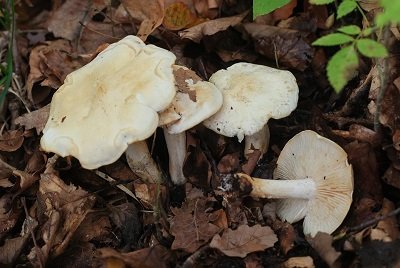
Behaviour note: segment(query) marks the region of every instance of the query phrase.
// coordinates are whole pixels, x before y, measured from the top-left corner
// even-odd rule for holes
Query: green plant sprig
[[[15,22],[14,17],[15,19],[14,0],[6,0],[5,6],[3,4],[0,11],[2,16],[0,16],[0,23],[1,27],[9,32],[8,36],[9,40],[8,42],[6,58],[5,60],[6,64],[6,68],[1,70],[1,74],[2,78],[0,80],[0,87],[4,87],[0,95],[0,107],[2,107],[5,98],[11,85],[13,73],[13,42],[15,30]]]

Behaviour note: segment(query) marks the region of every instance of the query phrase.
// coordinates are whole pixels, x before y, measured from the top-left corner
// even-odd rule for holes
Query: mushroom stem
[[[239,173],[238,175],[240,179],[244,179],[246,181],[251,184],[251,191],[250,195],[254,197],[263,198],[286,199],[286,198],[305,199],[311,199],[315,196],[316,190],[316,184],[312,178],[308,178],[293,180],[273,180],[257,178],[251,177],[243,173]]]
[[[183,173],[183,166],[186,155],[186,133],[184,132],[179,133],[175,134],[170,134],[167,129],[163,127],[164,134],[167,147],[169,156],[169,171],[172,182],[176,185],[181,185],[185,183],[186,179]]]
[[[161,172],[159,168],[153,159],[148,148],[146,141],[139,141],[129,145],[126,151],[126,156],[127,162],[132,171],[138,176],[142,179],[148,182],[153,183],[158,183],[163,181]]]
[[[262,158],[263,155],[267,152],[269,144],[270,136],[270,134],[269,129],[267,124],[265,124],[261,130],[251,135],[247,135],[245,138],[245,143],[244,154],[246,158],[247,159],[248,159],[250,154],[252,154],[255,150],[259,150],[261,154],[260,155],[258,160]]]

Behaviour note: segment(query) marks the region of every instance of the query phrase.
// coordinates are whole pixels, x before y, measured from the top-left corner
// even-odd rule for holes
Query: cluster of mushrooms
[[[152,45],[147,45],[136,36],[128,36],[118,42],[110,45],[88,64],[68,75],[63,84],[53,96],[49,118],[43,131],[41,146],[44,151],[56,153],[61,156],[72,156],[78,159],[85,169],[94,169],[114,162],[125,152],[128,164],[139,177],[150,182],[163,182],[162,174],[149,152],[146,141],[160,126],[163,130],[169,155],[169,173],[173,183],[182,184],[186,182],[182,169],[186,154],[186,136],[185,131],[201,123],[208,128],[220,134],[230,137],[237,136],[240,142],[245,139],[245,156],[258,149],[262,156],[267,150],[269,139],[268,120],[286,117],[296,108],[298,99],[298,88],[295,77],[288,71],[279,70],[265,66],[247,63],[237,63],[225,70],[216,71],[208,81],[203,81],[183,66],[174,65],[176,58],[172,52]],[[331,233],[341,224],[349,209],[352,200],[353,182],[352,166],[347,163],[347,155],[339,145],[308,130],[298,134],[289,141],[280,154],[273,180],[253,178],[245,174],[236,175],[251,184],[251,196],[261,198],[279,198],[277,213],[280,218],[291,223],[304,219],[304,234],[315,235],[318,231]]]

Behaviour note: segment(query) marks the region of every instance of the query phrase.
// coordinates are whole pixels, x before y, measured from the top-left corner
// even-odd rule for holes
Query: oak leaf
[[[251,227],[247,225],[241,225],[235,230],[229,229],[225,230],[222,236],[216,234],[213,238],[210,244],[210,247],[216,248],[223,252],[225,255],[233,257],[245,257],[247,254],[258,251],[261,251],[274,245],[274,243],[278,241],[277,237],[271,228],[266,226],[256,225]]]

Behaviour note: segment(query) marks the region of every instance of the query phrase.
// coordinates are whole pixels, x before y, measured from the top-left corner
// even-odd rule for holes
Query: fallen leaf
[[[192,12],[186,4],[178,1],[179,2],[174,2],[168,5],[165,10],[165,16],[164,14],[163,24],[166,29],[173,30],[180,30],[185,28],[191,24],[196,20],[195,14],[192,13]]]
[[[273,11],[272,15],[274,19],[274,21],[278,21],[283,20],[288,18],[293,14],[293,10],[297,5],[297,0],[291,0],[289,3]]]
[[[22,146],[24,139],[24,132],[21,130],[12,130],[10,131],[3,132],[3,133],[0,137],[0,151],[12,152],[17,150]]]
[[[160,268],[164,268],[171,267],[167,264],[171,261],[171,253],[164,247],[160,245],[158,245],[148,248],[141,249],[133,252],[121,253],[113,249],[109,248],[104,248],[98,249],[100,256],[99,258],[103,259],[105,261],[110,258],[116,258],[122,260],[128,267],[133,268],[152,268],[156,267]]]
[[[170,231],[175,237],[171,247],[172,250],[181,249],[187,252],[192,253],[196,251],[200,247],[205,244],[217,233],[222,229],[211,222],[217,220],[219,212],[215,213],[207,213],[207,198],[197,198],[199,199],[189,200],[183,203],[181,208],[171,208],[171,210],[174,215],[170,220]]]
[[[70,0],[63,3],[59,8],[54,11],[48,22],[48,29],[57,37],[61,37],[68,40],[76,40],[79,36],[82,28],[86,21],[90,19],[94,15],[95,11],[100,11],[107,6],[107,0],[101,1],[89,1],[89,2],[77,0]]]
[[[183,168],[183,173],[186,178],[190,182],[194,185],[201,188],[204,187],[209,187],[211,179],[212,174],[211,170],[211,166],[205,154],[201,149],[199,144],[196,146],[188,146],[188,154],[185,161]]]
[[[85,26],[82,31],[79,44],[78,51],[80,53],[94,53],[98,47],[99,47],[105,44],[113,43],[120,40],[124,37],[129,33],[134,32],[134,27],[130,24],[116,24],[112,22],[107,22],[89,21]]]
[[[183,39],[186,38],[191,40],[197,43],[199,43],[204,36],[208,35],[212,35],[220,31],[226,30],[228,27],[237,25],[242,21],[247,14],[247,12],[236,16],[220,18],[204,22],[192,27],[185,30],[179,32],[179,36]]]
[[[122,238],[122,244],[128,246],[132,245],[136,248],[140,238],[142,228],[142,224],[138,214],[138,210],[133,203],[124,203],[119,205],[113,206],[109,206],[109,216],[113,224],[116,228],[113,229],[113,233]]]
[[[296,239],[296,233],[292,225],[288,223],[284,222],[282,228],[281,227],[278,234],[280,247],[282,251],[286,254],[294,247],[295,237]]]
[[[30,237],[30,234],[26,234],[26,235],[21,237],[21,236],[5,240],[3,245],[0,248],[0,265],[4,266],[5,267],[11,267],[15,261],[20,255],[26,243]]]
[[[400,237],[400,232],[398,226],[398,224],[395,217],[387,217],[380,221],[379,221],[375,228],[374,227],[371,231],[371,240],[378,240],[373,238],[373,232],[374,230],[378,230],[382,232],[383,236],[380,240],[382,240],[386,242],[391,241],[398,240]],[[389,200],[385,198],[383,201],[382,208],[378,215],[382,216],[385,215],[391,212],[396,209],[394,203]]]
[[[224,173],[231,173],[236,172],[239,170],[240,166],[240,158],[239,160],[240,153],[238,152],[234,152],[236,153],[227,154],[222,157],[217,166],[219,172]]]
[[[45,172],[41,176],[38,195],[39,211],[42,211],[43,215],[37,216],[47,219],[45,223],[41,225],[42,238],[45,244],[40,249],[46,261],[51,253],[52,257],[60,255],[68,245],[74,233],[84,219],[89,210],[94,204],[95,200],[94,196],[89,194],[84,190],[73,185],[67,185],[58,177],[52,166],[56,158],[49,158]],[[37,264],[38,258],[35,252],[38,248],[33,248],[29,256],[32,262]]]
[[[303,72],[310,65],[314,52],[314,48],[311,46],[309,41],[299,31],[272,26],[253,23],[248,23],[243,25],[245,29],[250,35],[254,41],[255,49],[257,52],[265,56],[269,59],[276,61],[280,64]]]
[[[331,235],[324,233],[318,232],[315,237],[311,237],[309,236],[308,235],[307,240],[313,248],[319,255],[328,265],[329,267],[333,267],[334,265],[338,265],[339,258],[341,255],[341,253],[336,251],[332,244],[333,239]]]
[[[12,206],[12,199],[14,198],[12,194],[3,194],[0,198],[0,237],[5,237],[5,236],[9,231],[13,229],[16,223],[17,223],[22,212],[20,208],[17,208]]]
[[[43,130],[48,119],[50,108],[50,104],[47,105],[39,109],[29,113],[26,113],[22,115],[15,119],[15,124],[18,124],[25,127],[25,129],[30,129],[34,128],[36,129],[36,133],[39,135],[42,130]]]
[[[398,189],[400,189],[400,179],[399,181],[400,175],[400,170],[399,170],[392,165],[385,171],[385,172],[382,178],[384,182],[385,182],[390,185],[397,188]]]
[[[30,101],[35,104],[38,104],[44,101],[50,95],[51,91],[50,89],[57,89],[62,83],[67,75],[71,72],[77,69],[87,63],[90,59],[79,56],[72,56],[72,48],[68,41],[61,39],[53,41],[49,41],[42,45],[33,48],[29,56],[29,63],[30,71],[27,80],[27,94]],[[36,87],[34,86],[39,83],[42,87]]]
[[[315,266],[313,260],[310,256],[305,256],[303,257],[292,257],[290,258],[282,264],[282,268],[314,268]]]
[[[216,234],[213,238],[210,244],[210,247],[216,248],[222,251],[225,255],[233,257],[245,257],[247,254],[258,251],[261,251],[274,245],[274,243],[278,241],[277,237],[270,227],[265,226],[257,225],[250,227],[247,225],[241,225],[235,230],[230,229],[226,229],[222,235]]]
[[[150,34],[159,26],[160,26],[163,20],[164,14],[164,0],[150,0],[146,1],[136,0],[121,0],[121,3],[125,8],[133,19],[134,20],[141,22],[138,31],[136,35],[144,41],[145,41]]]

